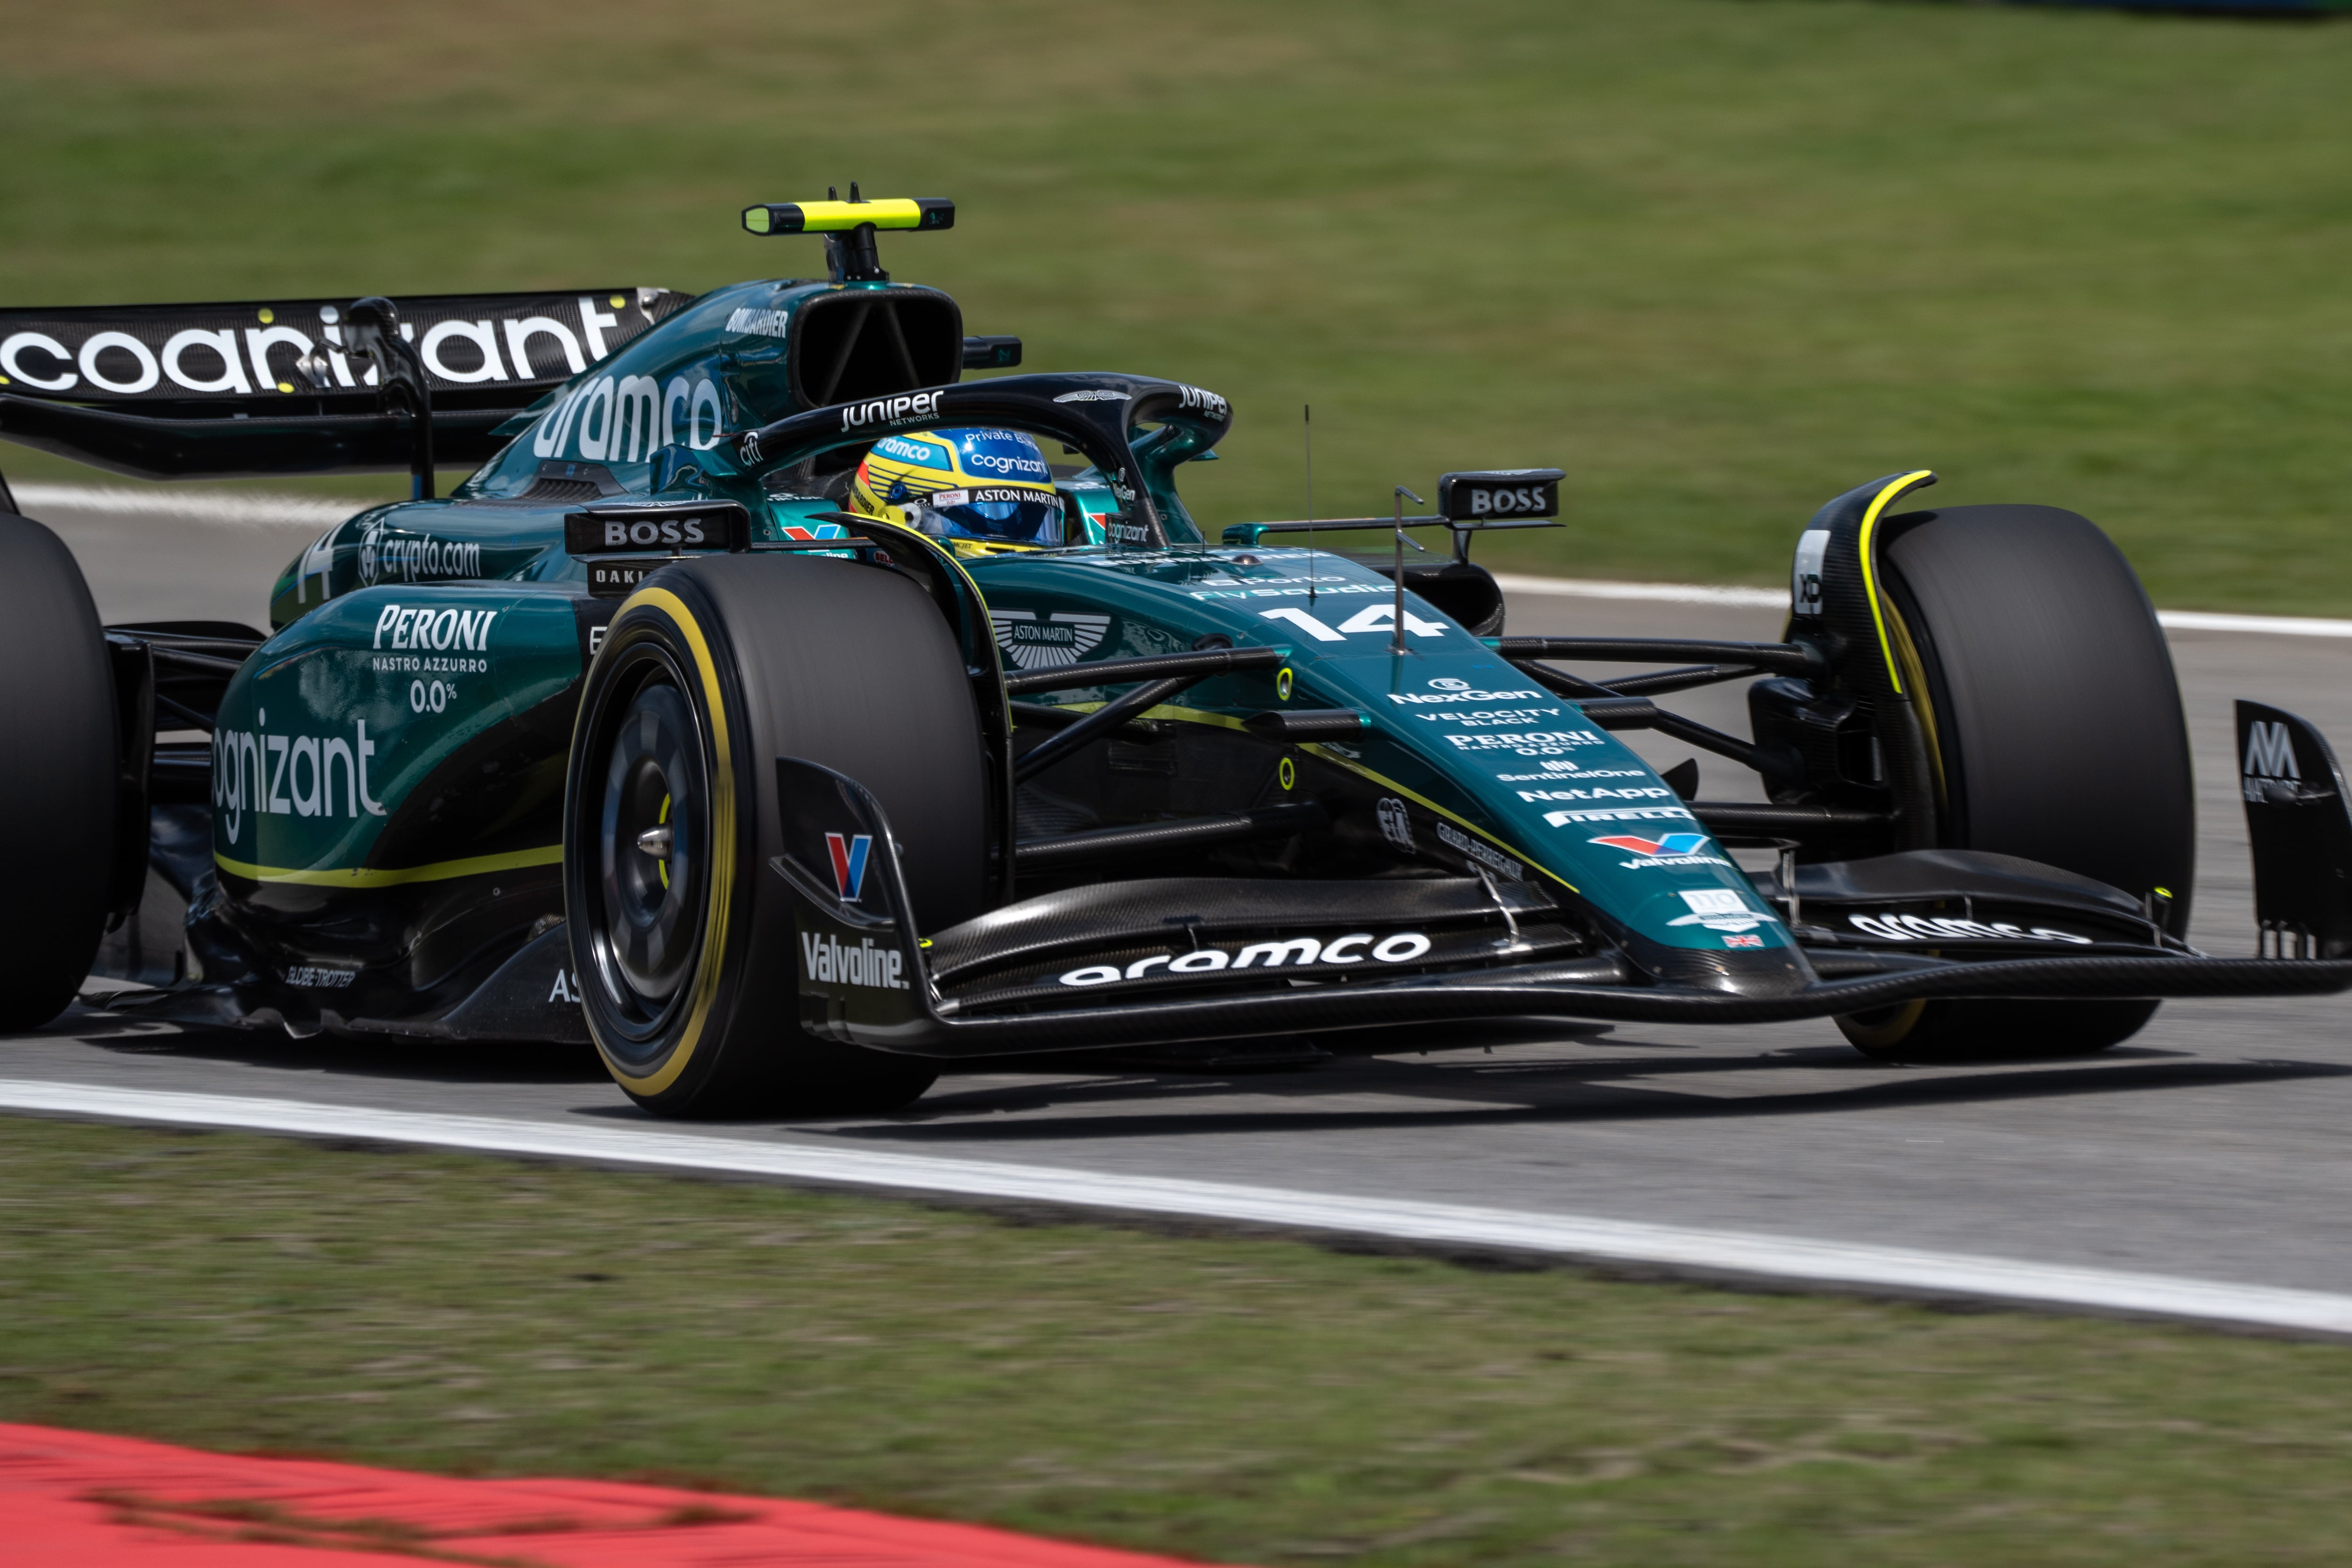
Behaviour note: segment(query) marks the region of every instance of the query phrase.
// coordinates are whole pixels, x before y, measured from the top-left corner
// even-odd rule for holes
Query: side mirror
[[[1565,471],[1555,468],[1455,472],[1440,477],[1438,503],[1441,515],[1450,522],[1486,523],[1518,519],[1549,519],[1559,514],[1559,488]]]

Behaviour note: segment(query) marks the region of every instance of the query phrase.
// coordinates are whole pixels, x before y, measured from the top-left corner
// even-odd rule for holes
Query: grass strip
[[[1090,1224],[1026,1223],[904,1202],[266,1139],[0,1119],[0,1314],[16,1327],[0,1358],[0,1418],[107,1430],[225,1450],[293,1452],[463,1474],[580,1474],[788,1495],[1238,1563],[1778,1564],[1856,1560],[1946,1564],[2336,1562],[2352,1421],[2352,1350],[2163,1328],[1614,1282],[1571,1271],[1491,1272],[1279,1241],[1177,1236]]]

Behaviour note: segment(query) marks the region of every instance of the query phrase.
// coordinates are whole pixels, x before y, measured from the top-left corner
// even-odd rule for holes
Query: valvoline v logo
[[[1632,835],[1609,836],[1593,838],[1591,842],[1645,857],[1685,856],[1698,853],[1707,842],[1705,835],[1695,833],[1669,834],[1656,841]]]
[[[853,837],[837,832],[826,832],[826,838],[839,897],[845,902],[858,901],[869,859],[872,839],[870,835],[859,834]]]

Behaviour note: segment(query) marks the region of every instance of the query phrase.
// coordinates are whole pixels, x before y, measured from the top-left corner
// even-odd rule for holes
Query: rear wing
[[[310,300],[181,305],[0,310],[0,437],[143,479],[398,470],[411,467],[418,433],[412,415],[390,407],[381,368],[354,353],[351,300]],[[434,451],[441,460],[469,465],[489,458],[505,438],[495,434],[508,420],[684,307],[693,296],[656,288],[412,297],[394,300],[406,363],[424,384]]]

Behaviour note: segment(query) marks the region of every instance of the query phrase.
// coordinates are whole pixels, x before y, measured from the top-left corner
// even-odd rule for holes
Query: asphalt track
[[[1787,1240],[1791,1255],[1822,1246],[1986,1258],[2352,1295],[2352,1171],[2342,1152],[2352,1111],[2352,1000],[2170,1003],[2137,1041],[2091,1059],[2027,1067],[1890,1068],[1854,1055],[1825,1023],[1736,1028],[1499,1026],[1318,1039],[1335,1057],[1298,1070],[1185,1073],[1109,1067],[955,1074],[901,1116],[836,1123],[660,1129],[665,1133],[766,1146],[786,1163],[832,1151],[1008,1164],[1129,1183],[1202,1181],[1266,1191]],[[585,1131],[643,1125],[592,1061],[543,1051],[409,1049],[121,1024],[79,1009],[41,1033],[0,1040],[0,1079],[417,1113],[457,1113]],[[2248,881],[2231,746],[2231,699],[2255,695],[2303,714],[2352,744],[2352,637],[2175,627],[2170,631],[2198,754],[2202,833],[2193,939],[2216,954],[2252,951]],[[261,524],[50,507],[34,501],[79,554],[107,618],[261,618],[266,583],[322,525],[314,519]],[[1745,595],[1704,601],[1532,592],[1513,588],[1513,631],[1772,638],[1780,617]],[[1674,701],[1696,718],[1741,730],[1737,694],[1694,693]],[[1753,795],[1735,769],[1701,758],[1710,798]],[[1643,742],[1663,764],[1686,753]]]

